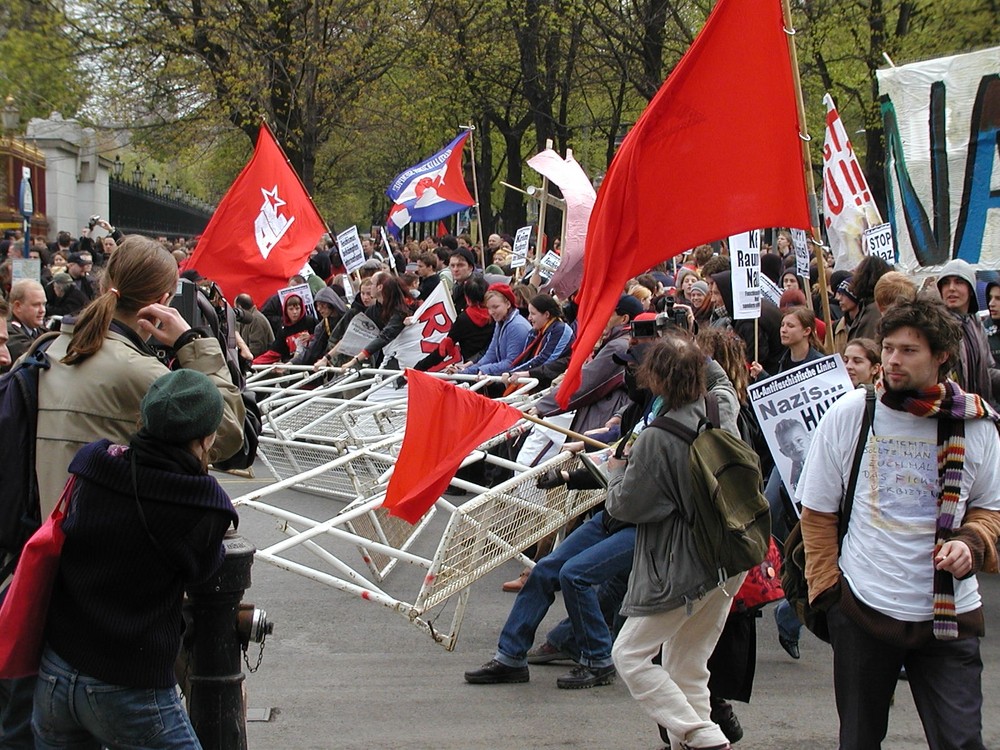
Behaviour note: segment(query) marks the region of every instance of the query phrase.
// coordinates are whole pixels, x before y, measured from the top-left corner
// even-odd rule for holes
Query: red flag
[[[719,0],[699,35],[624,140],[601,185],[588,228],[583,279],[579,295],[578,332],[570,365],[557,397],[564,407],[578,387],[582,364],[593,349],[623,289],[626,280],[679,253],[703,243],[763,227],[810,227],[794,82],[780,0]]]
[[[258,304],[287,284],[290,277],[302,269],[316,244],[327,229],[305,189],[269,128],[262,124],[253,156],[236,179],[220,203],[185,267],[197,269],[202,275],[217,282],[227,299],[232,301],[238,293],[249,293]]]
[[[402,518],[412,524],[417,522],[438,499],[450,483],[462,461],[474,448],[489,438],[509,428],[522,418],[521,412],[509,406],[412,369],[407,369],[408,393],[406,431],[383,504],[392,515]]]
[[[443,221],[439,221],[437,229],[437,237],[441,237],[446,236],[449,232],[447,227]]]

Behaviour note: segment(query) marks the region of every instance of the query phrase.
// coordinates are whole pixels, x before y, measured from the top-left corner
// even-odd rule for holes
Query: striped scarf
[[[943,543],[951,538],[959,505],[961,481],[965,454],[965,419],[990,419],[995,423],[1000,422],[1000,415],[978,395],[964,392],[956,382],[948,380],[923,390],[901,392],[887,391],[880,383],[878,391],[881,400],[887,407],[919,416],[937,419],[938,463],[940,490],[937,506],[934,558]],[[958,638],[958,629],[954,593],[954,577],[949,571],[934,570],[933,632],[936,639],[945,640]]]

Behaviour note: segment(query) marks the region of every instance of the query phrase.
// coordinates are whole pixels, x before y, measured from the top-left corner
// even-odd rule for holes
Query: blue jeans
[[[32,724],[37,750],[71,749],[76,750],[99,750],[103,746],[116,750],[202,750],[175,688],[134,688],[112,685],[81,674],[48,647],[43,654],[36,687]]]
[[[778,602],[774,611],[774,615],[779,634],[783,637],[794,642],[798,642],[800,635],[802,624],[795,612],[787,600],[782,599]]]
[[[613,642],[626,619],[619,612],[627,588],[631,566],[598,586],[597,593],[599,604],[605,621],[609,625]],[[550,645],[576,661],[580,660],[580,649],[576,642],[571,620],[567,616],[546,634],[546,640]]]
[[[10,680],[0,680],[0,750],[34,750],[34,743],[31,730],[32,701],[35,685],[35,676]]]
[[[635,527],[624,528],[609,536],[603,526],[603,510],[576,529],[551,553],[537,563],[517,597],[500,635],[496,659],[507,666],[516,667],[525,666],[527,652],[532,646],[537,628],[555,599],[555,592],[561,589],[576,643],[580,652],[579,663],[592,668],[601,668],[613,665],[611,656],[612,638],[599,603],[596,586],[631,567],[635,541]]]

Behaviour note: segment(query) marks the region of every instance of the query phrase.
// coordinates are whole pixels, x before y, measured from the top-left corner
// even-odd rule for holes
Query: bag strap
[[[699,434],[696,431],[689,428],[672,418],[664,416],[661,416],[654,419],[648,426],[660,428],[673,434],[683,440],[688,444],[692,444]]]
[[[838,552],[842,544],[843,540],[846,535],[853,506],[857,482],[869,432],[873,429],[876,400],[874,385],[865,384],[866,393],[865,400],[865,408],[861,424],[860,431],[848,483],[838,524]]]

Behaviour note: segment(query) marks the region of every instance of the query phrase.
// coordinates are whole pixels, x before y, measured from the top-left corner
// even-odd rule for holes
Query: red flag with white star
[[[184,265],[217,283],[230,302],[240,293],[249,293],[258,305],[288,283],[289,277],[299,272],[307,261],[313,249],[327,229],[299,178],[267,125],[262,123],[253,156],[226,193],[201,237],[193,254]]]

